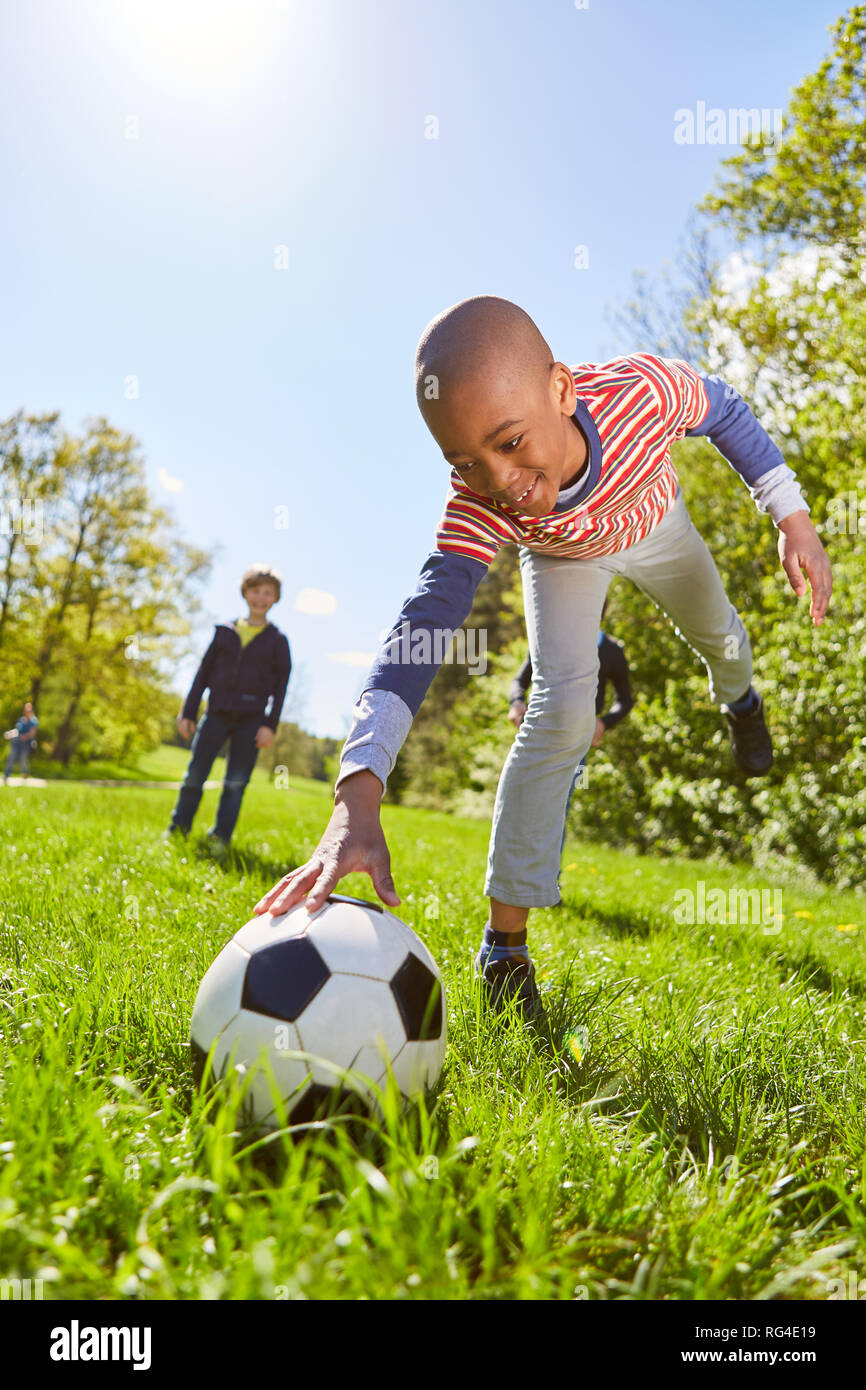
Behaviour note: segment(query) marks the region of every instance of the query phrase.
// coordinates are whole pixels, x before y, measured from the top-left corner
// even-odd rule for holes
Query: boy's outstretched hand
[[[282,915],[307,895],[306,907],[308,912],[314,912],[321,906],[343,876],[352,872],[365,872],[370,875],[376,893],[387,906],[398,906],[401,901],[396,892],[390,870],[390,856],[380,822],[380,805],[383,792],[382,782],[370,771],[360,771],[346,778],[337,789],[333,814],[316,850],[306,863],[287,874],[255,905],[256,914]]]
[[[795,594],[802,597],[811,586],[810,615],[815,626],[820,625],[828,608],[832,587],[832,572],[829,558],[807,512],[798,510],[779,522],[778,548],[780,560]]]

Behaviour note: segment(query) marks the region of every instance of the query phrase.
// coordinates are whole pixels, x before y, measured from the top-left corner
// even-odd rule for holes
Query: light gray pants
[[[672,506],[648,537],[613,555],[583,559],[554,558],[520,547],[520,560],[526,620],[533,671],[529,705],[500,776],[494,810],[484,894],[511,906],[548,907],[557,902],[563,828],[570,788],[577,764],[588,751],[595,728],[595,704],[599,672],[598,635],[604,598],[610,581],[619,574],[628,577],[669,616],[677,632],[705,662],[712,699],[720,704],[741,697],[752,682],[752,656],[744,625],[728,599],[713,558],[691,520],[679,487]]]

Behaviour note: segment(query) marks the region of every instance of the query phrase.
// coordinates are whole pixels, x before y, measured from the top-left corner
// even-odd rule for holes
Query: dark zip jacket
[[[201,698],[206,688],[210,690],[209,711],[259,715],[264,724],[276,731],[291,670],[290,648],[286,636],[270,622],[243,647],[233,622],[217,623],[212,641],[205,653],[194,679],[182,711],[182,717],[196,722]]]
[[[634,703],[631,690],[628,664],[621,646],[603,632],[599,632],[598,650],[599,654],[599,676],[596,700],[596,715],[601,718],[608,729],[612,728],[630,712]],[[532,680],[532,668],[531,657],[527,656],[526,660],[513,681],[509,693],[509,703],[525,702],[527,690]],[[615,686],[617,698],[607,713],[603,715],[606,687],[609,681]]]

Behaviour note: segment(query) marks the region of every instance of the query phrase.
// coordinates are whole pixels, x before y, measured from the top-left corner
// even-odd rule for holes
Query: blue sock
[[[488,963],[508,959],[529,961],[529,954],[526,942],[527,932],[507,934],[495,932],[488,922],[485,927],[480,948],[476,960],[476,967],[482,971]]]
[[[746,715],[751,713],[757,708],[759,701],[759,697],[751,685],[742,697],[737,700],[727,702],[728,709],[736,716]]]

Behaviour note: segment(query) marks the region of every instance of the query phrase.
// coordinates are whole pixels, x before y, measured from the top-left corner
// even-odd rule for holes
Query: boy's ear
[[[551,380],[559,406],[563,413],[573,415],[576,408],[576,389],[572,373],[566,365],[560,362],[554,362]]]

